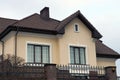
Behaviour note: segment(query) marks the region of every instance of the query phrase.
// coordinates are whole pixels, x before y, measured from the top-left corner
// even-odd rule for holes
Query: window
[[[83,47],[76,47],[70,46],[70,63],[73,64],[86,64],[85,52],[85,48]]]
[[[40,63],[50,63],[49,49],[49,46],[45,45],[40,45],[28,44],[27,47],[27,62]]]
[[[78,24],[74,24],[74,30],[75,32],[79,32],[79,25]]]

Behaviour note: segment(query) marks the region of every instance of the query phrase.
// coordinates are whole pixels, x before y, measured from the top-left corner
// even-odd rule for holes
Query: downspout
[[[4,41],[0,40],[1,43],[2,41],[2,63],[4,59]]]
[[[15,67],[17,64],[17,43],[18,35],[19,27],[17,27],[17,30],[15,34]]]

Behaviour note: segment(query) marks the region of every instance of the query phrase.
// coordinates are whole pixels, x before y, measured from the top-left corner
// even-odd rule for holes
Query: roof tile
[[[0,18],[0,33],[1,33],[10,25],[16,22],[17,21],[19,20],[8,19],[6,18]]]
[[[19,21],[13,25],[11,26],[16,26],[28,28],[38,29],[47,30],[55,30],[56,26],[58,26],[60,21],[55,20],[50,18],[50,19],[47,20],[42,18],[39,14],[36,13],[32,15]]]
[[[109,47],[107,46],[103,43],[101,42],[103,41],[97,40],[96,43],[96,51],[97,55],[106,55],[110,56],[108,55],[113,56],[118,56],[120,59],[120,54],[115,51]]]

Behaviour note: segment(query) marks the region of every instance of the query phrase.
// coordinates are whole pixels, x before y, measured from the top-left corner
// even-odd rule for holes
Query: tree
[[[15,57],[15,55],[7,54],[7,55],[4,55],[4,60],[3,61],[8,60],[14,66],[14,65],[20,65],[23,64],[25,60],[23,58],[17,56],[17,57]],[[15,58],[17,58],[15,59]],[[16,61],[15,61],[16,60]]]

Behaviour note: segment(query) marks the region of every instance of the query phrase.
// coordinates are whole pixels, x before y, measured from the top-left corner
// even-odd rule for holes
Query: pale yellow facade
[[[94,65],[92,66],[100,65],[100,66],[104,64],[107,65],[115,65],[115,60],[110,60],[104,59],[104,60],[99,58],[99,59],[96,58],[95,41],[92,37],[91,31],[79,20],[81,19],[75,18],[70,23],[66,25],[65,29],[65,33],[62,35],[50,35],[42,34],[32,33],[22,32],[18,32],[17,39],[17,56],[24,58],[27,63],[27,44],[31,43],[32,44],[38,44],[49,45],[50,47],[50,63],[61,64],[69,64],[70,62],[70,46],[74,46],[85,47],[86,63],[87,64]],[[5,43],[4,46],[4,54],[14,54],[15,52],[15,32],[12,31],[3,39]],[[77,32],[75,32],[74,27],[75,24],[78,24],[79,26],[79,31]],[[0,50],[2,50],[2,45],[0,42]],[[113,62],[110,62],[111,61]]]
[[[116,59],[108,58],[97,58],[97,65],[100,66],[106,66],[104,67],[109,66],[115,66],[115,63]]]
[[[15,32],[11,32],[3,38],[2,41],[4,41],[4,54],[14,54],[15,52]],[[0,47],[1,53],[2,51],[2,44],[1,42]]]
[[[19,33],[18,37],[17,52],[18,56],[23,57],[27,63],[27,44],[31,44],[29,43],[34,44],[49,45],[50,47],[50,62],[53,63],[59,63],[59,58],[58,60],[59,55],[57,54],[59,54],[58,49],[57,45],[58,47],[57,41],[58,41],[56,37],[55,36],[45,35],[39,34],[41,35],[37,34],[25,33]]]

